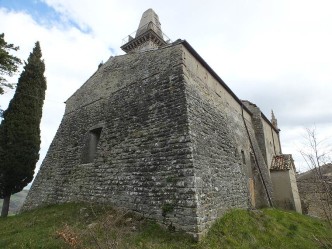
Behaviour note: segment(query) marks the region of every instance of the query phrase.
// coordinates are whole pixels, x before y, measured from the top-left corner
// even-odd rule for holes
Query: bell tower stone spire
[[[161,24],[158,16],[154,11],[154,10],[150,8],[144,12],[140,21],[139,26],[137,30],[135,35],[129,35],[125,40],[125,44],[121,46],[122,50],[128,53],[133,52],[138,52],[147,50],[156,49],[162,46],[167,45],[167,41],[164,40],[165,35],[163,33],[161,29]]]
[[[272,125],[277,129],[278,129],[278,123],[273,111],[272,109],[271,111],[271,118],[272,116],[271,121]]]
[[[150,29],[152,30],[162,38],[161,23],[160,23],[158,15],[154,12],[154,10],[150,8],[151,9],[146,10],[142,15],[136,35],[136,37],[144,33]]]

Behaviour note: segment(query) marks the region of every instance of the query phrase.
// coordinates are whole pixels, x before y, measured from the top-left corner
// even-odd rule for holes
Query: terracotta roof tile
[[[293,159],[291,154],[280,154],[282,155],[277,155],[273,157],[270,169],[272,171],[283,171],[293,169],[295,170],[295,167]]]

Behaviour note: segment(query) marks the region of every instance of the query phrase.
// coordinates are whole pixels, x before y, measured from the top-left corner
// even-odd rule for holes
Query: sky
[[[136,30],[143,12],[152,7],[159,16],[163,32],[173,41],[180,39],[186,39],[240,99],[248,100],[258,105],[264,114],[270,118],[272,108],[279,124],[283,154],[293,154],[298,171],[303,172],[307,167],[299,152],[304,148],[306,129],[315,127],[318,134],[318,140],[324,140],[325,147],[331,143],[332,133],[332,110],[331,106],[332,80],[332,1],[328,0],[209,0],[205,1],[191,0],[173,1],[128,0],[0,0],[0,33],[5,33],[6,41],[21,47],[15,55],[26,61],[36,41],[40,42],[46,67],[47,89],[41,124],[41,134],[42,142],[37,172],[60,123],[65,109],[64,102],[96,71],[100,62],[108,61],[109,57],[124,54],[120,47],[124,38]],[[0,107],[5,110],[15,91],[7,89],[5,94],[0,96]],[[9,82],[17,82],[18,74],[8,79]]]

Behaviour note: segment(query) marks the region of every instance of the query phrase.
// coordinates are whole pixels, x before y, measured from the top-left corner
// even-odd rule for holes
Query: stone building
[[[295,180],[293,182],[294,166],[291,156],[282,154],[277,123],[275,118],[270,122],[255,104],[248,101],[241,101],[191,46],[186,40],[171,42],[162,33],[159,19],[153,10],[149,8],[143,15],[136,35],[129,36],[122,48],[127,54],[112,57],[97,70],[66,102],[66,109],[62,121],[34,182],[24,205],[25,210],[48,204],[81,201],[112,204],[116,206],[130,209],[199,237],[204,234],[215,219],[231,208],[254,208],[274,206],[300,211],[300,203]],[[282,181],[278,182],[281,174]]]

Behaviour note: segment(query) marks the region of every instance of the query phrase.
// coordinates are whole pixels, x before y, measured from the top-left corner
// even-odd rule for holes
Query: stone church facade
[[[255,208],[272,206],[301,211],[295,178],[295,168],[291,156],[282,154],[277,123],[275,117],[270,122],[255,104],[247,101],[241,101],[190,45],[186,40],[178,40],[172,43],[166,40],[161,31],[158,17],[151,8],[143,14],[136,36],[130,36],[122,48],[128,54],[112,57],[97,70],[66,102],[66,109],[62,121],[24,204],[23,210],[27,210],[48,204],[80,201],[109,204],[130,209],[148,217],[186,231],[197,237],[205,233],[214,220],[231,208]]]

